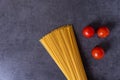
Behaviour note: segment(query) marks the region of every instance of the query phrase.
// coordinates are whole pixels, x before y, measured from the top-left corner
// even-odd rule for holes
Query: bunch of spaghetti
[[[64,25],[66,26],[61,26],[61,27],[54,30],[46,35],[41,39],[40,40],[40,41],[45,48],[53,59],[58,66],[61,70],[67,79],[68,80],[87,80],[87,79],[84,68],[82,62],[78,48],[75,37],[74,32],[72,26],[73,25]]]

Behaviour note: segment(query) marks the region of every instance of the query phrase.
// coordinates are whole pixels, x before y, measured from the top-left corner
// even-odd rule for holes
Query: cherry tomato
[[[103,49],[104,48],[98,47],[96,47],[92,49],[92,57],[97,60],[99,60],[103,58],[104,57],[104,53],[105,53]]]
[[[86,27],[82,30],[82,32],[83,36],[87,38],[90,38],[94,36],[95,32],[92,26],[88,26]]]
[[[106,38],[110,33],[110,30],[107,28],[109,27],[103,26],[99,28],[97,32],[98,37],[102,38]]]

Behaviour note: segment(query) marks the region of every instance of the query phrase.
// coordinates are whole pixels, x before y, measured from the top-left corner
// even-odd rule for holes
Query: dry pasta
[[[82,62],[78,48],[75,37],[74,32],[72,26],[73,25],[64,25],[66,26],[61,26],[61,27],[54,30],[46,35],[41,39],[40,40],[40,41],[45,48],[53,59],[58,66],[61,70],[67,79],[68,80],[87,80],[87,76],[86,76],[84,68]]]

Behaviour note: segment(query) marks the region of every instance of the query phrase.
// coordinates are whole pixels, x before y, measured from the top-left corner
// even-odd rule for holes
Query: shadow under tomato
[[[102,20],[99,19],[99,20],[94,21],[88,25],[92,26],[95,30],[96,32],[97,30],[101,25],[102,27],[102,22],[101,24]]]
[[[101,42],[98,46],[102,47],[104,50],[106,54],[107,52],[111,47],[110,41],[106,40],[108,41],[105,41]]]
[[[92,26],[95,30],[96,31],[97,31],[99,27],[103,26],[107,26],[110,30],[111,32],[115,27],[116,22],[114,21],[107,21],[104,23],[103,24],[101,19],[94,21],[88,25]]]

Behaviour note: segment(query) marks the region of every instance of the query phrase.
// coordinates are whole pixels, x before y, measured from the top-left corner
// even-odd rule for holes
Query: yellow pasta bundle
[[[41,39],[40,40],[40,41],[45,48],[53,59],[58,66],[61,70],[67,79],[68,80],[87,80],[87,79],[84,68],[82,62],[78,48],[75,37],[74,32],[72,26],[73,25],[66,25],[64,26],[59,27],[61,28],[56,29],[45,36]]]

